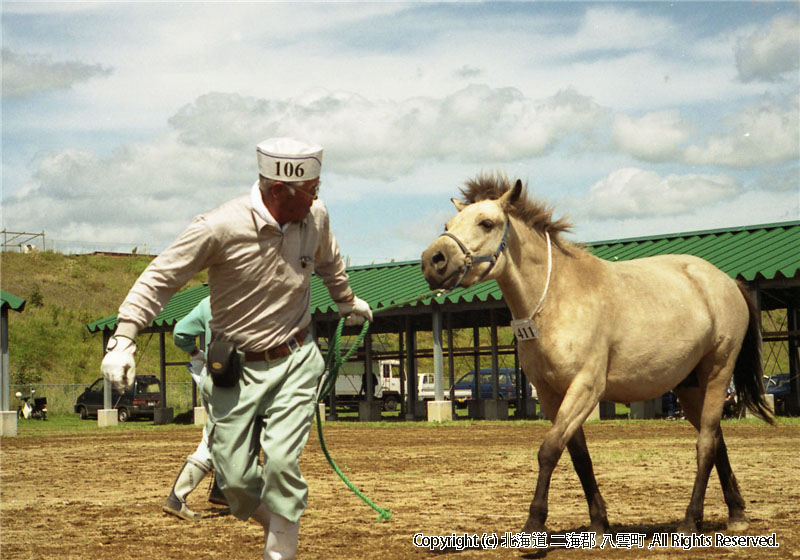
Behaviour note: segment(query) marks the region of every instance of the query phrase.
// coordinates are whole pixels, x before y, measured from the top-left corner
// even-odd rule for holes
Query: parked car
[[[459,378],[454,385],[456,402],[462,406],[466,406],[466,400],[476,399],[475,382],[475,371],[472,370]],[[513,368],[498,368],[498,398],[507,400],[516,399],[517,394],[515,379],[515,372]],[[493,399],[493,373],[491,368],[479,369],[480,399]],[[535,396],[530,383],[525,380],[528,390],[528,396]]]
[[[768,377],[764,376],[763,380],[766,393],[774,395],[775,411],[776,414],[785,413],[785,403],[786,399],[791,393],[790,373],[779,373]]]
[[[112,408],[118,409],[118,418],[120,422],[125,422],[130,419],[142,416],[153,418],[155,409],[160,406],[161,398],[161,385],[158,377],[151,375],[136,375],[133,387],[121,393],[112,389]],[[74,408],[75,412],[79,414],[82,419],[86,419],[92,416],[97,416],[97,411],[103,408],[104,388],[105,384],[104,378],[100,377],[77,398]]]

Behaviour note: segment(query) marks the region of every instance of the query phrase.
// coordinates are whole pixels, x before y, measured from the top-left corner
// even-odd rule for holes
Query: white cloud
[[[682,120],[677,110],[668,110],[649,113],[637,119],[623,114],[616,115],[612,127],[612,137],[617,148],[642,160],[656,162],[674,159],[678,152],[681,145],[688,137],[691,131],[691,127],[686,121]]]
[[[622,239],[668,233],[688,232],[798,220],[800,216],[800,197],[786,192],[768,192],[746,191],[737,197],[723,200],[712,206],[706,206],[678,215],[637,217],[639,216],[623,217],[613,220],[598,220],[582,216],[580,220],[576,220],[576,239],[583,242]]]
[[[653,47],[675,35],[675,23],[667,18],[646,13],[640,10],[606,6],[590,6],[586,11],[580,26],[572,40],[572,49],[579,53],[591,52],[597,50],[623,50],[628,51]]]
[[[20,98],[51,91],[69,89],[75,84],[85,82],[96,76],[109,76],[113,69],[97,64],[87,64],[77,61],[54,62],[42,57],[26,54],[19,54],[7,48],[2,48],[2,90],[4,98]]]
[[[333,173],[390,180],[410,172],[417,166],[436,161],[473,161],[502,163],[543,154],[562,139],[574,133],[589,133],[606,116],[607,111],[573,90],[565,90],[543,100],[528,99],[517,89],[473,85],[441,98],[418,97],[400,101],[372,100],[356,94],[321,90],[288,100],[262,100],[231,94],[209,94],[182,108],[170,121],[179,133],[181,141],[188,145],[215,146],[225,149],[247,150],[262,137],[288,135],[307,137],[326,147],[326,169]]]
[[[644,235],[675,224],[704,223],[694,210],[701,204],[725,227],[725,215],[750,223],[751,206],[734,212],[737,204],[755,205],[765,194],[758,220],[767,222],[788,212],[771,202],[798,198],[798,103],[785,95],[797,91],[797,19],[774,19],[774,13],[798,13],[792,4],[705,4],[697,9],[655,3],[363,4],[329,3],[82,3],[43,4],[11,2],[3,7],[3,42],[11,54],[26,53],[24,63],[52,70],[60,63],[73,81],[47,82],[53,76],[15,78],[13,63],[4,69],[7,97],[19,83],[71,89],[14,101],[4,116],[3,227],[47,229],[48,238],[109,239],[164,247],[198,213],[244,191],[255,177],[254,143],[277,133],[305,136],[325,146],[323,195],[346,241],[343,250],[362,257],[417,253],[410,249],[442,227],[425,228],[424,215],[447,211],[463,180],[483,170],[499,169],[531,181],[532,188],[580,219],[581,228],[634,222]],[[651,170],[631,169],[643,162],[660,164]],[[610,221],[609,216],[639,216]]]
[[[100,238],[115,230],[119,235],[138,229],[140,237],[158,238],[163,243],[178,234],[192,216],[244,191],[255,178],[254,145],[271,135],[295,135],[312,139],[325,147],[326,184],[335,186],[335,197],[343,201],[351,190],[356,199],[374,191],[376,182],[391,186],[400,176],[419,185],[430,185],[430,180],[441,177],[443,169],[492,167],[544,154],[564,138],[591,131],[607,112],[571,89],[542,100],[527,99],[516,89],[471,86],[439,98],[415,98],[402,101],[372,100],[351,93],[318,91],[287,100],[258,99],[234,94],[208,94],[183,107],[169,120],[173,130],[148,142],[128,145],[103,155],[87,150],[65,149],[40,157],[31,183],[4,201],[5,218],[11,227],[46,228],[59,237],[92,231],[90,238]],[[415,176],[416,170],[429,165],[439,170]],[[428,186],[407,186],[406,190],[431,192]],[[465,178],[459,170],[455,185]],[[178,209],[168,209],[174,201]]]
[[[800,157],[800,98],[795,93],[785,107],[770,97],[757,105],[749,106],[730,119],[725,132],[710,137],[705,146],[692,145],[686,149],[685,158],[686,163],[704,165],[711,164],[739,168],[753,167],[766,164],[782,163]]]
[[[735,48],[736,63],[740,79],[745,82],[754,81],[775,81],[783,78],[786,73],[800,69],[800,20],[794,15],[778,15],[770,23],[759,28],[749,36],[738,41]]]
[[[582,205],[582,212],[591,218],[610,219],[655,216],[675,215],[692,211],[701,206],[710,205],[735,196],[741,191],[740,186],[734,178],[725,175],[673,174],[662,177],[655,172],[636,168],[623,168],[612,172],[609,176],[593,185]]]

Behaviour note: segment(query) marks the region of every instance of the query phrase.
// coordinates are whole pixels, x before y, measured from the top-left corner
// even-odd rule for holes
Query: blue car
[[[465,407],[466,401],[476,399],[475,382],[475,371],[473,369],[459,378],[454,385],[454,390],[456,401]],[[513,368],[498,368],[498,398],[506,400],[516,399],[517,394],[515,379],[515,373]],[[493,399],[493,372],[491,368],[484,368],[479,370],[480,399]],[[531,396],[531,385],[525,381],[528,388],[528,396]]]

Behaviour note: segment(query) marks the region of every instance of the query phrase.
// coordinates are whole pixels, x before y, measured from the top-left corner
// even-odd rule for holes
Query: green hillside
[[[144,256],[69,255],[50,252],[37,252],[26,254],[3,251],[0,255],[0,288],[28,301],[22,313],[8,312],[11,384],[42,383],[88,383],[100,375],[100,362],[102,358],[102,334],[89,334],[85,324],[100,318],[114,315],[131,286],[153,258]],[[158,335],[140,337],[140,354],[137,358],[138,371],[158,374]],[[169,368],[169,381],[189,380],[188,373],[177,368]],[[186,357],[169,341],[167,359],[177,361]],[[192,279],[187,288],[206,281],[208,275],[204,272]]]

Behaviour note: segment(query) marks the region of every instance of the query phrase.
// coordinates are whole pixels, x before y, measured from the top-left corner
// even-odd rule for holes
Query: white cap
[[[257,156],[260,175],[270,179],[284,181],[308,181],[319,177],[320,173],[322,154],[322,147],[314,144],[288,137],[270,138],[257,145]]]

